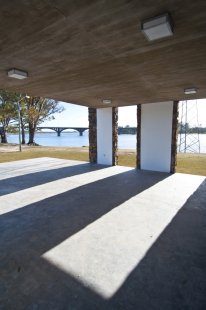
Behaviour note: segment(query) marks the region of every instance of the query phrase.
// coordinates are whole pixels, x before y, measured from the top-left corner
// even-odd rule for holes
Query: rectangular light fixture
[[[193,87],[192,88],[188,88],[184,89],[184,94],[188,94],[186,95],[191,94],[196,94],[197,92],[197,88]]]
[[[111,99],[104,99],[102,100],[103,104],[111,104],[112,100],[111,102]]]
[[[24,71],[17,69],[13,68],[9,70],[8,71],[8,77],[10,77],[18,79],[24,79],[28,77],[28,73]]]
[[[141,25],[141,29],[148,40],[149,41],[160,39],[174,35],[173,34],[173,27],[171,18],[169,14],[167,13],[156,17],[147,19],[142,22]]]

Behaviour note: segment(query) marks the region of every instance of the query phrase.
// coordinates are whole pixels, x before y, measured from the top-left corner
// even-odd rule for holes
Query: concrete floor
[[[206,182],[205,177],[180,174],[171,175],[162,173],[139,171],[124,167],[108,167],[79,162],[47,158],[43,158],[0,164],[0,309],[72,309],[110,309],[161,310],[206,309]]]

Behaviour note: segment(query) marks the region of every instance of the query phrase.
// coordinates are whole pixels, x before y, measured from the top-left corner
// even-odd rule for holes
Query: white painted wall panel
[[[99,164],[112,165],[112,108],[100,108],[102,109],[97,109],[97,163]]]
[[[166,172],[170,172],[171,156],[172,123],[173,107],[173,103],[171,100],[170,102],[166,102],[147,104],[142,104],[141,130],[141,169],[149,170]]]

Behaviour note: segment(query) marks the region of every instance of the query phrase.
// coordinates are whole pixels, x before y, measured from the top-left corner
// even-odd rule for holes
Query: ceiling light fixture
[[[28,73],[25,71],[24,71],[17,69],[13,68],[9,70],[8,71],[8,77],[10,77],[18,79],[24,79],[28,77]]]
[[[167,13],[156,17],[147,19],[142,22],[141,25],[141,29],[148,40],[149,41],[160,39],[174,35],[173,34],[173,24],[170,15]]]
[[[189,94],[196,94],[197,92],[197,88],[193,87],[189,88],[184,89],[184,94],[188,95]]]
[[[103,104],[111,104],[112,100],[110,99],[104,99],[102,100]]]

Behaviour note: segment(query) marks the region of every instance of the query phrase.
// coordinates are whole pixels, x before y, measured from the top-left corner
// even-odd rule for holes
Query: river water
[[[57,137],[57,134],[54,132],[46,132],[36,133],[35,138],[35,142],[42,146],[69,147],[78,147],[87,146],[89,145],[88,136],[88,131],[83,132],[83,136],[79,136],[79,132],[62,132],[60,137]],[[118,145],[119,149],[136,149],[136,135],[119,135],[118,138]],[[199,134],[200,144],[200,152],[202,153],[206,153],[206,134],[201,134],[200,136]],[[8,137],[8,142],[11,143],[18,143],[18,134],[9,134]],[[28,141],[28,137],[26,134],[26,141]]]

